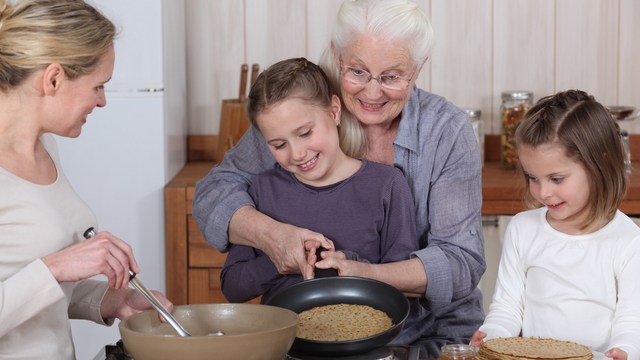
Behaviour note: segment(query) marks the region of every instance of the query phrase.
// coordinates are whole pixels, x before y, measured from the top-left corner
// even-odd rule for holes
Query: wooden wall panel
[[[492,39],[491,32],[492,2],[488,0],[432,0],[431,17],[434,28],[436,43],[431,61],[431,91],[446,98],[462,108],[480,109],[484,115],[491,109],[490,97],[484,96],[491,93],[491,47]]]
[[[246,26],[247,34],[246,47],[247,61],[251,63],[257,62],[264,68],[278,61],[288,58],[306,56],[306,2],[295,0],[273,0],[269,1],[259,0],[246,0]]]
[[[499,133],[501,123],[499,108],[501,104],[501,92],[515,90],[528,90],[533,92],[535,100],[554,91],[554,0],[541,0],[534,2],[527,0],[494,0],[492,68],[493,72],[491,98],[491,116],[484,117],[484,121],[491,121],[490,133]]]
[[[421,88],[445,96],[459,106],[482,109],[485,132],[495,134],[500,132],[498,112],[501,91],[516,89],[533,90],[535,98],[569,88],[580,88],[594,94],[598,100],[609,105],[630,105],[640,108],[640,1],[630,0],[416,0],[418,4],[432,20],[436,37],[434,53],[419,75],[417,83]],[[262,69],[278,60],[294,56],[305,56],[316,63],[328,43],[335,15],[343,0],[189,0],[187,6],[189,133],[195,135],[217,134],[219,127],[220,104],[223,99],[237,96],[240,63],[259,63]],[[636,126],[631,126],[632,132],[640,133],[640,120]]]
[[[619,39],[618,43],[619,49],[618,64],[618,89],[617,98],[613,105],[633,106],[640,110],[640,2],[636,0],[620,0],[619,28]],[[630,121],[625,125],[629,132],[634,133],[640,133],[640,119]]]
[[[333,24],[339,8],[343,1],[341,0],[307,0],[307,11],[306,15],[307,21],[307,32],[306,55],[309,60],[318,63],[320,57],[323,52],[329,45],[331,37]]]
[[[556,91],[579,88],[588,92],[595,96],[597,100],[605,104],[616,102],[617,84],[617,57],[618,47],[617,43],[618,29],[618,1],[584,0],[565,0],[556,2]]]
[[[220,112],[222,99],[236,98],[239,93],[239,82],[240,64],[246,61],[245,52],[244,1],[230,0],[220,0],[216,1],[202,0],[188,0],[186,4],[187,28],[187,75],[189,130],[190,134],[218,134]]]

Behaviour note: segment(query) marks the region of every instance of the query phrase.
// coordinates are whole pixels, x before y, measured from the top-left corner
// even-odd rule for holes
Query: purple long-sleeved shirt
[[[419,248],[416,235],[414,205],[411,192],[403,175],[397,168],[373,162],[363,161],[361,168],[352,176],[335,184],[318,188],[306,185],[297,180],[292,174],[281,168],[270,170],[255,177],[249,191],[255,201],[256,209],[276,220],[321,233],[334,242],[336,249],[345,252],[349,259],[374,263],[386,263],[409,259],[409,254]],[[222,292],[230,302],[245,302],[262,295],[264,300],[280,289],[303,280],[300,275],[281,275],[265,253],[249,246],[232,245],[221,274]]]

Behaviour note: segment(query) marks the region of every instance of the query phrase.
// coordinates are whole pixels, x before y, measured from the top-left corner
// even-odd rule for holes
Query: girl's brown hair
[[[259,130],[257,122],[257,117],[271,106],[287,99],[294,98],[301,99],[310,104],[326,108],[330,106],[334,93],[325,74],[320,67],[304,58],[292,58],[275,63],[259,75],[251,88],[248,96],[247,115],[251,124]]]
[[[582,164],[589,177],[590,187],[590,195],[589,202],[591,206],[586,220],[582,225],[582,230],[587,230],[605,220],[611,220],[620,205],[627,189],[627,178],[625,164],[625,154],[618,126],[606,108],[595,100],[593,96],[579,90],[568,90],[540,99],[527,113],[515,133],[517,149],[524,145],[535,147],[544,144],[556,144],[562,147],[568,157]],[[526,205],[531,208],[543,206],[530,195],[528,177],[523,173],[526,185],[525,200]]]
[[[59,63],[69,78],[73,79],[91,72],[95,69],[100,59],[113,45],[113,41],[116,36],[116,30],[113,23],[92,6],[81,0],[22,0],[13,5],[4,0],[0,0],[0,90],[5,91],[18,85],[34,71],[43,68],[52,63]]]

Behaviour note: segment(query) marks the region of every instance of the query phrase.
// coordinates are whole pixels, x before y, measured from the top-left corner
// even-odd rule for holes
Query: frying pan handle
[[[314,268],[315,279],[316,278],[330,277],[334,277],[338,276],[337,270],[333,268],[325,269]],[[316,256],[318,260],[322,259],[320,254],[324,251],[325,251],[325,249],[321,247],[320,247],[316,249]]]

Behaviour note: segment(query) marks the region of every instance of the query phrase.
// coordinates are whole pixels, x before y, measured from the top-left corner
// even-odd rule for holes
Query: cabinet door
[[[229,302],[224,297],[221,291],[220,282],[220,268],[208,268],[204,269],[189,269],[189,288],[188,292],[189,304],[223,303]],[[247,302],[258,304],[260,303],[260,297]]]
[[[490,216],[483,218],[483,232],[485,248],[485,259],[487,268],[478,286],[482,292],[483,298],[483,309],[487,315],[491,303],[495,287],[498,269],[501,256],[502,248],[503,235],[511,216]]]
[[[220,289],[220,268],[200,269],[193,269],[189,269],[189,280],[188,292],[189,304],[223,303],[227,302]]]
[[[221,268],[224,264],[226,258],[226,254],[220,252],[209,244],[204,237],[192,216],[188,216],[188,258],[189,268],[213,267],[217,268]]]

